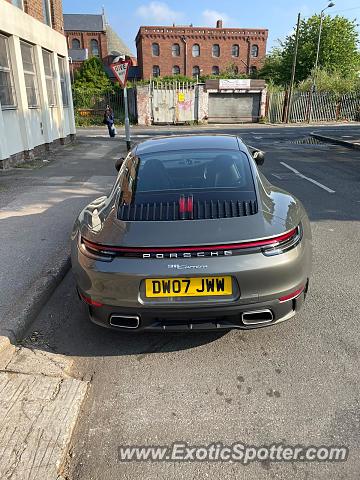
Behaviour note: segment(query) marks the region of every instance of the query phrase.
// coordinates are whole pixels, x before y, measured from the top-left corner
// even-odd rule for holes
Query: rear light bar
[[[117,253],[122,254],[138,254],[151,253],[155,254],[160,253],[181,253],[202,252],[233,251],[245,249],[260,248],[265,255],[270,256],[282,253],[297,245],[301,239],[302,231],[300,225],[287,233],[274,237],[262,240],[239,243],[208,246],[178,247],[154,247],[150,248],[136,247],[118,247],[101,245],[90,241],[82,237],[81,240],[82,245],[91,253],[106,256],[115,256]]]
[[[304,291],[305,287],[306,286],[302,286],[301,288],[295,291],[290,294],[279,298],[280,303],[286,302],[287,301],[292,300],[296,298]]]

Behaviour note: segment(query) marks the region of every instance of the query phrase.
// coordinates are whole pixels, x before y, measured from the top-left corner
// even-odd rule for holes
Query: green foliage
[[[332,92],[336,94],[341,95],[351,92],[356,91],[360,91],[360,80],[358,77],[354,76],[343,77],[340,73],[336,72],[332,73],[325,70],[318,70],[315,75],[316,85],[316,91],[321,92]],[[313,78],[309,77],[298,84],[298,90],[303,91],[308,91],[311,89]]]
[[[79,71],[75,73],[75,80],[73,86],[73,91],[75,107],[80,105],[82,108],[91,107],[92,100],[94,96],[98,96],[113,91],[113,86],[109,78],[105,72],[102,63],[100,59],[96,57],[93,57],[84,61]]]
[[[330,74],[337,74],[344,78],[354,78],[360,66],[360,58],[358,50],[358,34],[355,20],[353,21],[341,16],[324,16],[319,56],[319,68],[326,70]],[[320,15],[315,15],[307,19],[301,21],[299,33],[299,43],[296,76],[296,83],[306,80],[310,76],[315,63],[320,24]],[[293,58],[295,49],[295,32],[290,35],[266,57],[264,65],[259,74],[260,78],[271,79],[275,84],[286,86],[290,83]]]

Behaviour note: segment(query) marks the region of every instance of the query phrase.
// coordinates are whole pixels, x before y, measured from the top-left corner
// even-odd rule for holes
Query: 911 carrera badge
[[[143,259],[167,259],[165,258],[172,259],[177,259],[198,258],[211,257],[232,256],[233,252],[230,250],[226,250],[222,251],[208,251],[190,252],[172,253],[174,252],[168,253],[144,253],[142,256]]]

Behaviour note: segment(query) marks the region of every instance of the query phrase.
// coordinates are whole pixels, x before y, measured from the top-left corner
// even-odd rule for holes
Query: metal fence
[[[114,93],[108,93],[101,95],[91,97],[74,93],[73,97],[76,120],[80,124],[102,124],[104,112],[108,104],[111,107],[114,113],[115,123],[124,123],[125,115],[125,107],[123,90],[120,90]],[[127,90],[128,96],[129,118],[131,123],[137,123],[137,101],[136,88],[130,88]]]
[[[270,92],[268,97],[267,112],[267,117],[271,123],[281,123],[286,122],[287,116],[290,123],[295,123],[310,122],[347,120],[352,121],[360,119],[360,92],[354,92],[346,94],[340,96],[330,92],[319,92],[315,93],[307,92],[294,92],[289,105],[289,96],[287,91]]]

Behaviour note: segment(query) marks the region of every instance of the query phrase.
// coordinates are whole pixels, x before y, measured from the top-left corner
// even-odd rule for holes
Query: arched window
[[[152,69],[152,73],[153,77],[159,77],[160,75],[160,67],[158,65],[154,65]]]
[[[180,45],[177,43],[176,43],[172,45],[172,56],[177,57],[175,56],[180,56]]]
[[[196,77],[200,75],[200,70],[199,66],[194,66],[192,70],[192,73],[193,77]]]
[[[199,57],[200,55],[200,45],[198,44],[194,44],[192,48],[192,56],[195,57]]]
[[[217,66],[213,66],[212,69],[212,75],[219,75],[219,67]]]
[[[173,66],[172,70],[172,74],[175,75],[179,75],[180,73],[180,67],[178,65],[174,65],[176,66]]]
[[[92,39],[90,43],[90,47],[92,56],[99,57],[99,45],[97,40],[96,39]]]
[[[254,44],[253,46],[252,44],[251,51],[251,56],[255,58],[256,57],[258,57],[259,53],[259,49],[258,45]]]
[[[158,43],[153,43],[152,46],[152,55],[155,56],[159,56],[160,54],[160,48]]]
[[[215,57],[220,57],[220,45],[218,44],[214,44],[212,48],[212,56]]]
[[[232,57],[239,57],[239,46],[238,44],[234,44],[232,47]]]
[[[80,49],[81,47],[80,48],[80,43],[79,39],[75,38],[73,39],[72,40],[71,48],[74,49]]]

